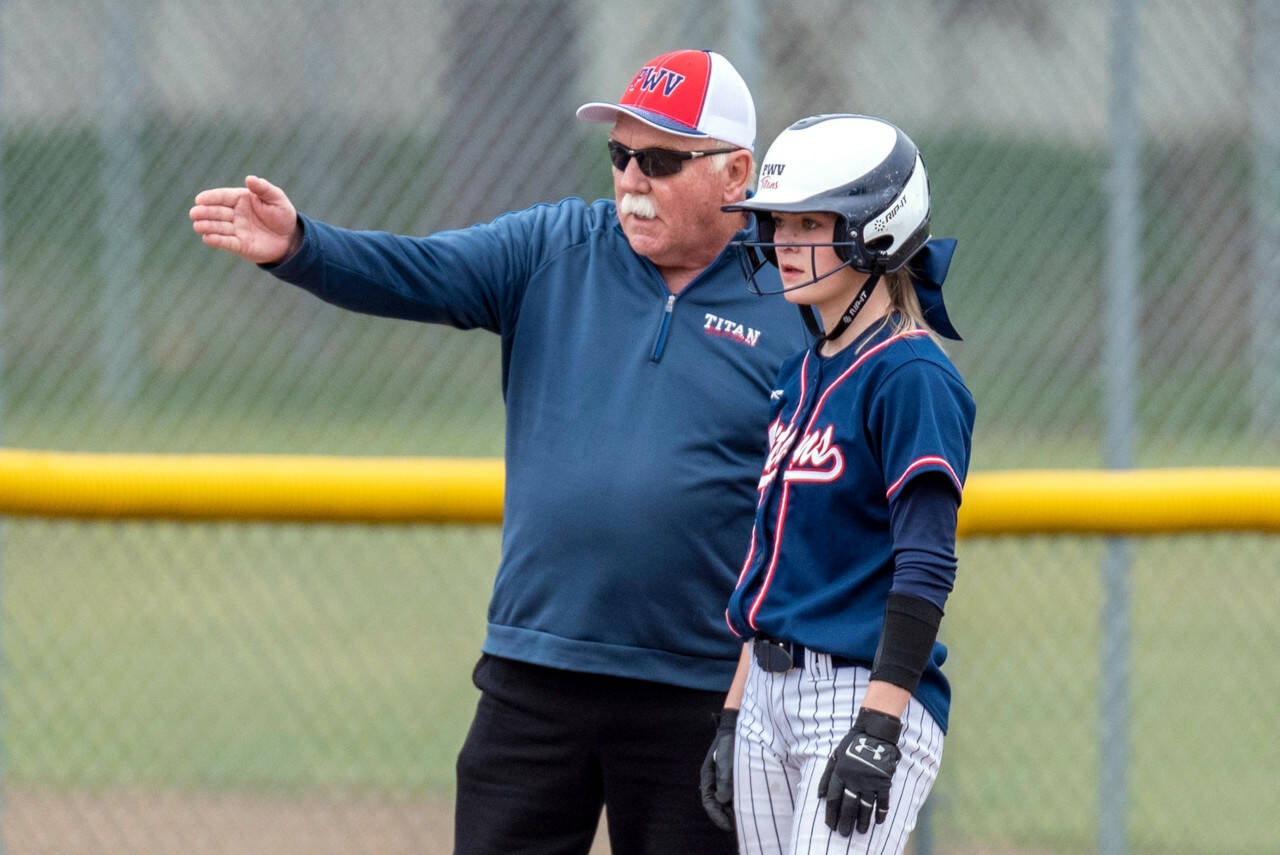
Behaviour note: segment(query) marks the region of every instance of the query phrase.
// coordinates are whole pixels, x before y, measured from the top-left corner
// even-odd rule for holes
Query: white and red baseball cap
[[[618,103],[590,102],[579,107],[576,114],[579,119],[596,122],[615,122],[620,113],[626,113],[655,128],[683,136],[718,139],[751,150],[754,144],[756,124],[754,103],[745,81],[725,57],[710,50],[680,50],[661,55],[646,63],[634,77]]]

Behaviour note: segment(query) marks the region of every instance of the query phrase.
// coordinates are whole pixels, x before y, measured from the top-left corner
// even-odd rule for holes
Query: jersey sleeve
[[[278,278],[298,286],[335,305],[358,312],[387,317],[447,324],[464,329],[481,328],[500,333],[514,325],[523,290],[553,240],[572,239],[572,213],[557,206],[544,205],[504,215],[489,223],[417,237],[380,232],[343,229],[302,216],[303,244],[292,258],[266,269]]]
[[[884,378],[874,395],[870,406],[868,428],[872,445],[879,450],[886,498],[891,501],[913,479],[927,472],[940,472],[954,488],[958,497],[962,494],[970,456],[972,430],[975,408],[971,395],[957,375],[928,360],[915,359],[898,366]]]

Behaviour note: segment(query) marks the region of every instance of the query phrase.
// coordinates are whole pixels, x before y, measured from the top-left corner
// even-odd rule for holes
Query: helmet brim
[[[766,200],[762,201],[754,197],[738,202],[722,206],[721,211],[726,212],[737,212],[741,211],[760,212],[782,212],[786,213],[813,212],[839,213],[821,205],[818,200],[803,200],[791,202],[773,202]]]

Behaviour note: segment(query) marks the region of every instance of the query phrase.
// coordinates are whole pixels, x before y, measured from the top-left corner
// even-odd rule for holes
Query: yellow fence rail
[[[504,465],[499,459],[403,458],[304,456],[97,454],[0,449],[0,515],[68,518],[408,523],[431,522],[496,523],[501,521]]]
[[[354,523],[499,523],[502,516],[503,462],[493,458],[415,458],[296,456],[100,454],[0,449],[0,515],[82,519],[219,520]],[[1058,533],[1112,535],[1207,531],[1280,531],[1280,468],[1223,468],[1126,470],[1029,470],[974,472],[968,478],[958,526],[961,537]]]

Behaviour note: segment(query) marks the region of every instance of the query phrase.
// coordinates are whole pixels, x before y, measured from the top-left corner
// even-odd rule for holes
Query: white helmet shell
[[[901,268],[929,238],[930,201],[927,174],[915,144],[898,127],[877,118],[848,114],[832,114],[811,117],[792,124],[777,137],[762,162],[756,195],[724,209],[759,212],[830,212],[839,215],[834,243],[852,242],[852,246],[837,247],[856,269],[866,272],[877,269],[887,273]],[[762,240],[771,240],[772,226],[767,217],[758,217]]]

